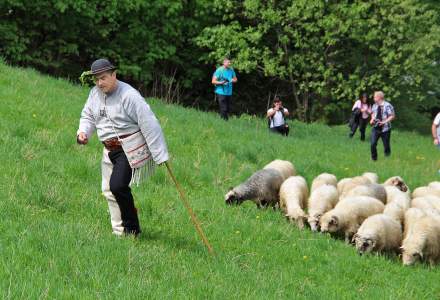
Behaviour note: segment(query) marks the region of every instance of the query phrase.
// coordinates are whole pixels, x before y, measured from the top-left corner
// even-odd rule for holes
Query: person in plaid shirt
[[[395,114],[393,106],[388,102],[384,100],[384,93],[381,91],[376,91],[374,94],[374,101],[375,103],[372,108],[372,113],[370,123],[373,127],[371,134],[371,157],[373,161],[377,161],[377,143],[380,137],[381,138],[384,146],[384,152],[385,156],[390,156],[391,152],[390,139],[391,141],[391,123],[395,118]]]

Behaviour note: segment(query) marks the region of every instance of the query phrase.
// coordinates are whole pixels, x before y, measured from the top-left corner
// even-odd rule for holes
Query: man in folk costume
[[[117,80],[116,75],[116,68],[107,59],[99,59],[92,63],[90,72],[94,77],[96,86],[92,88],[87,101],[82,111],[77,134],[77,143],[86,144],[95,130],[99,139],[104,145],[102,163],[102,191],[108,202],[113,233],[117,235],[137,235],[141,232],[139,224],[138,216],[130,186],[134,183],[138,184],[141,179],[154,168],[155,164],[159,165],[167,161],[169,156],[163,132],[157,119],[141,94],[127,83]]]

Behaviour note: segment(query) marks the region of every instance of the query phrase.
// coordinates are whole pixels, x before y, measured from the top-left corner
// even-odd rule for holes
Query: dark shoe
[[[372,161],[377,161],[377,158],[372,158]]]

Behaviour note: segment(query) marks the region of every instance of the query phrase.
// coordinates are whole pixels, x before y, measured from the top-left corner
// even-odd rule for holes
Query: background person
[[[372,113],[370,123],[373,126],[371,136],[371,157],[373,161],[377,161],[377,143],[379,138],[381,138],[384,146],[384,152],[385,156],[389,156],[391,153],[391,148],[390,144],[391,140],[391,121],[395,119],[395,114],[393,106],[388,102],[384,100],[384,93],[381,91],[376,91],[374,94],[374,101],[375,103],[372,108]]]
[[[273,107],[268,110],[267,112],[267,116],[269,124],[269,128],[271,132],[274,132],[279,133],[283,135],[288,136],[289,132],[289,127],[285,120],[285,119],[289,114],[288,110],[282,106],[282,102],[278,96],[276,98],[275,96],[273,103]]]
[[[371,113],[371,106],[368,102],[368,97],[367,93],[362,93],[360,97],[354,104],[352,108],[352,116],[350,124],[350,132],[349,137],[352,138],[356,132],[357,128],[359,127],[361,141],[365,141],[365,133],[367,124],[368,124]]]
[[[212,80],[212,84],[215,85],[215,93],[219,103],[220,115],[223,119],[227,121],[230,110],[232,98],[232,94],[233,84],[237,82],[237,78],[235,72],[231,66],[231,62],[229,58],[225,58],[221,67],[217,68],[213,75]]]
[[[440,112],[439,112],[434,119],[431,130],[433,139],[434,146],[435,145],[439,147],[440,147],[439,136],[440,138]]]
[[[118,137],[123,138],[140,131],[145,139],[155,164],[162,164],[168,160],[169,156],[163,133],[158,121],[143,97],[132,87],[126,83],[117,80],[115,68],[107,59],[98,59],[91,65],[91,72],[95,78],[96,86],[92,88],[87,101],[82,111],[77,134],[77,143],[86,144],[96,129],[99,140],[104,144],[103,155],[101,164],[102,172],[102,191],[108,202],[113,233],[117,235],[130,234],[137,236],[141,232],[136,208],[129,184],[132,178],[132,170],[120,143]]]

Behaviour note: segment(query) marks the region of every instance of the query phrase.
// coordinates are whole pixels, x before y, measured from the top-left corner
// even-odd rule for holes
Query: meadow
[[[224,122],[215,114],[165,104],[157,100],[147,99],[164,128],[172,158],[171,165],[216,252],[215,256],[209,256],[197,235],[170,179],[163,167],[143,186],[134,189],[143,234],[137,239],[112,236],[106,201],[100,193],[100,164],[102,146],[95,136],[86,147],[75,144],[79,116],[88,94],[88,89],[26,69],[13,68],[0,63],[0,298],[5,299],[188,299],[311,299],[440,299],[440,266],[433,268],[420,264],[413,267],[403,267],[398,257],[377,255],[359,256],[354,248],[324,234],[312,234],[308,229],[301,231],[286,221],[279,211],[259,210],[250,201],[239,207],[225,206],[224,195],[229,187],[237,185],[268,162],[277,158],[292,161],[298,172],[310,182],[315,176],[323,172],[333,173],[339,178],[355,176],[366,171],[377,172],[382,180],[395,175],[401,175],[412,189],[439,178],[439,153],[428,136],[394,130],[392,134],[392,156],[385,160],[381,143],[378,162],[369,160],[369,144],[356,138],[349,140],[347,126],[329,127],[325,125],[291,122],[291,136],[286,138],[268,133],[264,119],[244,116]]]

